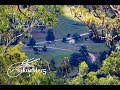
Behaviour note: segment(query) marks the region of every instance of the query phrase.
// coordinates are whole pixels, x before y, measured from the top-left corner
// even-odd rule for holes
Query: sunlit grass
[[[64,17],[65,16],[71,20],[75,21],[80,22],[77,18],[74,17],[74,14],[71,14],[69,7],[64,6],[62,9],[64,13]]]

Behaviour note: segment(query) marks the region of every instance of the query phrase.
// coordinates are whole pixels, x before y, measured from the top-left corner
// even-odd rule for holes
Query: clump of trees
[[[120,65],[119,64],[120,62],[119,57],[120,59],[119,54],[120,52],[115,52],[112,54],[103,61],[102,66],[99,70],[92,72],[94,71],[89,71],[89,68],[86,62],[81,62],[79,65],[79,67],[78,76],[77,76],[73,78],[68,81],[68,84],[73,85],[120,85],[120,77],[119,79],[120,75],[119,70],[120,66],[119,68]]]

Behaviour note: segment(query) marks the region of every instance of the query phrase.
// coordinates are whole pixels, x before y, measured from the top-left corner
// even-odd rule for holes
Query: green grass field
[[[40,58],[40,57],[44,60],[48,61],[49,63],[53,58],[55,60],[56,64],[56,66],[59,66],[62,62],[62,58],[67,56],[68,58],[70,54],[74,52],[69,51],[57,50],[53,50],[49,52],[49,49],[48,52],[42,52],[38,54],[34,54],[34,52],[32,52],[28,50],[29,51],[25,51],[26,55],[30,57],[28,58]]]

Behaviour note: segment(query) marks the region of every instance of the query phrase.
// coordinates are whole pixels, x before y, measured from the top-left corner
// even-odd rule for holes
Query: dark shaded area
[[[116,36],[117,35],[118,35],[117,29],[116,31],[114,27],[114,30],[112,30],[112,37]]]
[[[110,72],[110,75],[115,76],[113,75],[120,77],[120,72]]]
[[[110,48],[108,52],[107,51],[108,55],[109,56],[110,56],[113,50],[113,48]]]
[[[100,37],[98,38],[95,37],[90,39],[95,43],[104,43],[105,41],[105,39],[101,39]]]
[[[17,45],[19,41],[19,40],[16,39],[13,43],[10,44],[12,45]]]
[[[56,74],[59,78],[60,76],[63,77],[64,75],[62,71],[61,67],[57,67],[56,70],[57,73]]]
[[[35,47],[33,47],[33,52],[34,50],[35,54],[39,54],[39,49]]]
[[[24,7],[24,9],[28,7],[28,5],[21,5],[23,9]]]
[[[87,62],[88,68],[89,66],[89,71],[97,71],[98,70],[98,66],[95,64],[94,64]]]
[[[119,41],[120,39],[120,35],[116,37],[115,36],[114,40]]]
[[[80,58],[80,54],[78,53],[74,53],[70,55],[70,62],[71,66],[79,66],[80,60],[81,62]]]
[[[52,65],[55,65],[56,64],[54,59],[52,59],[51,62]]]
[[[82,26],[87,26],[85,24],[81,23],[74,23],[71,25]]]
[[[105,78],[106,78],[106,75],[104,74],[98,74],[96,75],[98,79],[102,77]]]
[[[102,64],[103,60],[105,60],[108,55],[108,52],[106,51],[104,51],[100,53],[99,59]]]
[[[93,36],[93,34],[90,30],[89,34],[89,38],[92,38]]]
[[[13,24],[15,22],[13,18],[11,18],[10,17],[9,22]]]
[[[50,69],[51,71],[55,71],[56,70],[55,61],[53,58],[50,63]]]

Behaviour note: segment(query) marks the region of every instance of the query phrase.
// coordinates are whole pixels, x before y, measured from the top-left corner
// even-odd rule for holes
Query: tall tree
[[[49,43],[49,41],[54,41],[55,37],[52,29],[49,29],[47,34],[46,39]]]

